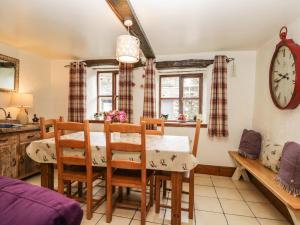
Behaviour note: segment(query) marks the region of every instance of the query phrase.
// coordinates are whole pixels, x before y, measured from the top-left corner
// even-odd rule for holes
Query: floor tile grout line
[[[217,193],[216,190],[214,182],[213,184],[214,186],[213,187],[216,195],[219,203],[222,210],[223,215],[225,218],[227,225],[229,225],[228,219],[227,218],[225,214],[225,212],[219,198]],[[211,179],[212,181],[212,178]]]

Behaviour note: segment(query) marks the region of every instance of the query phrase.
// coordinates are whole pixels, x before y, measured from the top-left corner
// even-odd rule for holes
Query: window
[[[193,120],[196,115],[202,113],[202,106],[203,78],[203,74],[190,74],[186,75],[160,75],[160,114],[168,115],[168,120],[177,120],[179,114],[183,114],[187,116],[187,120]]]
[[[118,89],[119,77],[117,73],[116,72],[110,73],[97,72],[97,112],[105,112],[113,110],[117,110],[118,104]]]

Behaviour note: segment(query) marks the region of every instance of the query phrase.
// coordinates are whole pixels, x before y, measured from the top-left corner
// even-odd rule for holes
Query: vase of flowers
[[[112,110],[113,111],[106,112],[105,115],[105,120],[107,121],[114,122],[118,122],[122,123],[127,122],[127,120],[126,113],[124,111],[120,111]]]

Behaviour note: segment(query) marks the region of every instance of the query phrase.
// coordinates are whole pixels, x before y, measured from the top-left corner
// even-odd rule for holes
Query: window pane
[[[168,115],[168,120],[177,120],[179,113],[179,100],[161,100],[161,114]]]
[[[100,89],[99,93],[101,93],[98,95],[112,95],[112,74],[106,73],[102,73],[104,74],[100,74],[99,81],[99,89]]]
[[[112,97],[100,97],[99,100],[99,108],[100,112],[107,112],[112,110]]]
[[[179,77],[164,77],[162,78],[161,79],[161,97],[164,98],[178,98],[179,96]]]
[[[189,120],[193,120],[195,115],[199,114],[199,100],[197,99],[193,100],[183,100],[183,114],[186,115],[187,119]]]
[[[199,97],[199,78],[184,78],[183,83],[183,97]]]

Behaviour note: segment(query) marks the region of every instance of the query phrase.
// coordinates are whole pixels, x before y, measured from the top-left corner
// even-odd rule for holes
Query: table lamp
[[[18,114],[17,115],[16,119],[20,121],[20,123],[24,125],[27,124],[28,124],[29,118],[28,120],[28,115],[27,108],[32,108],[33,104],[33,98],[32,94],[18,93],[13,93],[11,97],[11,102],[10,106],[20,108],[20,110]]]

